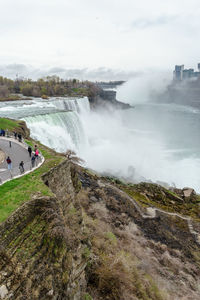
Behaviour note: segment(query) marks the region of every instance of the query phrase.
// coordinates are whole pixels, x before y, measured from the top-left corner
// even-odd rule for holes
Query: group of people
[[[0,136],[5,136],[6,135],[6,131],[4,129],[0,129]]]
[[[36,160],[37,160],[39,155],[39,151],[37,145],[35,145],[33,150],[31,146],[28,146],[28,150],[27,148],[30,158],[31,158],[31,162],[32,168],[35,167]],[[6,160],[8,168],[8,170],[11,170],[12,168],[12,161],[10,157],[8,156]],[[24,163],[22,160],[19,164],[19,169],[21,174],[23,174],[25,171],[24,167]]]
[[[22,135],[20,133],[14,132],[14,136],[16,140],[17,138],[19,142],[22,142]]]
[[[9,133],[8,129],[4,130],[5,129],[0,129],[0,136],[4,136],[3,137],[7,136],[7,137],[13,134],[11,133]],[[17,141],[17,138],[19,142],[22,142],[22,134],[15,132],[13,132],[14,137]]]
[[[32,146],[28,146],[28,150],[30,158],[31,158],[31,163],[33,168],[35,165],[36,158],[37,160],[39,155],[39,151],[36,144],[34,147],[34,152],[31,147]]]

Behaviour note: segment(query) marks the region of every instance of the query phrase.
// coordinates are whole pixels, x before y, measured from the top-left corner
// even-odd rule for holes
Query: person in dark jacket
[[[22,142],[22,135],[20,134],[18,134],[18,141],[21,142]]]
[[[28,146],[29,157],[30,156],[31,158],[32,150],[31,146]]]
[[[32,168],[36,167],[35,166],[35,160],[36,158],[34,154],[31,159]]]
[[[19,165],[19,167],[21,174],[24,173],[25,169],[24,171],[24,162],[22,160]]]
[[[8,156],[6,160],[8,166],[8,170],[11,170],[12,168],[12,162],[9,156]]]

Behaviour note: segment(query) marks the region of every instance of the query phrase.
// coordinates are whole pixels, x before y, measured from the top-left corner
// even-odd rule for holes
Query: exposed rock
[[[7,297],[8,291],[8,290],[6,286],[5,285],[1,285],[0,288],[0,299],[5,299],[6,295]]]
[[[47,296],[53,296],[53,289],[51,289],[47,294]]]
[[[117,100],[116,99],[116,93],[115,91],[111,91],[101,90],[101,92],[97,95],[90,97],[89,98],[90,105],[92,109],[100,108],[104,108],[108,110],[113,108],[114,107],[118,109],[128,109],[132,107],[132,106],[126,103],[121,102]]]
[[[186,187],[184,188],[183,188],[182,192],[183,190],[183,194],[184,198],[189,199],[187,198],[191,198],[191,197],[196,195],[195,190],[191,188]]]
[[[98,202],[99,201],[96,197],[92,196],[91,195],[90,200],[93,202]]]

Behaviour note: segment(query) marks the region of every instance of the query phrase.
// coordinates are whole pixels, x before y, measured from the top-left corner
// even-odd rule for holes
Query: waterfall
[[[23,118],[31,132],[31,136],[35,139],[40,141],[47,146],[52,148],[60,152],[66,152],[67,149],[71,149],[79,153],[79,149],[84,146],[87,142],[86,136],[83,128],[82,123],[77,112],[75,111],[70,111],[66,112],[60,112],[41,115],[31,116]]]
[[[74,111],[80,114],[85,113],[90,111],[90,107],[89,102],[87,97],[79,98],[71,98],[63,97],[57,98],[53,97],[46,100],[39,98],[32,98],[32,100],[15,101],[5,102],[0,102],[0,117],[6,117],[15,119],[19,119],[26,118],[30,116],[53,113],[61,111]]]
[[[73,111],[75,111],[79,113],[89,112],[90,108],[89,102],[87,97],[83,97],[83,98],[72,99],[66,98],[60,98],[52,100],[52,104],[57,108],[60,110]]]

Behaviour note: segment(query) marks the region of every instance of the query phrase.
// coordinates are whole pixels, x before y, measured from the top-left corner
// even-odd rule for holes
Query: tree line
[[[39,79],[35,81],[30,79],[22,79],[16,78],[18,79],[13,80],[0,76],[0,100],[4,99],[11,98],[17,95],[29,96],[47,98],[50,96],[78,96],[76,95],[92,97],[100,93],[101,89],[98,85],[90,81],[81,81],[77,79],[73,79],[65,80],[62,79],[57,76],[49,76]]]

